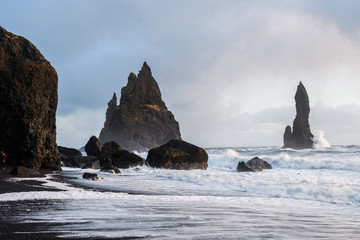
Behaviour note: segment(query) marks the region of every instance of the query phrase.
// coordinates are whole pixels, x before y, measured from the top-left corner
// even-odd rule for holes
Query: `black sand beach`
[[[50,201],[7,201],[5,202],[0,202],[0,239],[52,239],[56,238],[56,234],[46,233],[46,230],[51,224],[45,225],[40,225],[33,223],[18,223],[16,220],[17,217],[25,214],[30,214],[36,211],[40,211],[46,208],[52,207],[53,203]],[[46,176],[44,175],[52,172],[44,169],[40,171],[41,175],[30,177],[31,181],[28,177],[20,177],[14,176],[9,173],[12,167],[8,167],[4,170],[0,169],[0,194],[10,193],[21,192],[44,191],[61,191],[53,188],[43,187],[42,185],[44,182],[40,180]],[[11,182],[7,180],[14,177],[19,178],[23,178],[25,179],[22,181]],[[42,229],[45,233],[39,233]]]
[[[63,226],[66,224],[54,223],[35,223],[37,222],[25,223],[17,220],[25,216],[29,216],[33,213],[41,211],[49,211],[55,214],[57,209],[62,209],[66,203],[66,201],[60,200],[26,200],[22,201],[0,201],[0,240],[6,239],[7,240],[18,240],[57,239],[74,239],[74,237],[68,238],[60,237],[58,232],[48,231],[57,227]],[[44,178],[46,174],[52,173],[52,171],[46,170],[40,170],[41,176],[23,177],[14,176],[9,173],[12,168],[8,167],[4,170],[0,169],[0,197],[1,199],[1,194],[21,192],[44,191],[52,192],[53,191],[63,191],[58,189],[42,186],[43,183],[42,178]],[[14,182],[8,181],[11,178],[24,178],[24,180]],[[78,239],[102,239],[98,237],[94,238],[75,238]],[[118,238],[121,239],[135,239],[133,238]],[[59,181],[62,181],[60,174],[59,176]]]

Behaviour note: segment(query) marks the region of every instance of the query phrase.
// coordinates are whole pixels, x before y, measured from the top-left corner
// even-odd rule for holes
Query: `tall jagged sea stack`
[[[145,61],[138,75],[134,73],[130,73],[127,85],[121,89],[121,94],[120,105],[117,105],[117,97],[115,92],[108,105],[104,126],[100,133],[99,140],[104,143],[106,142],[115,141],[124,148],[131,151],[135,150],[140,151],[144,151],[161,145],[172,139],[181,139],[179,124],[175,119],[173,114],[168,110],[162,98],[159,87],[152,75],[150,68]]]
[[[309,122],[309,115],[310,111],[309,100],[307,92],[301,81],[297,87],[297,91],[295,95],[296,107],[296,116],[293,123],[293,129],[289,126],[286,127],[284,134],[284,148],[302,149],[307,148],[313,148],[313,135],[311,132]]]
[[[1,95],[0,112],[0,122],[1,126],[0,135],[0,146],[1,150],[5,151],[8,157],[7,162],[13,165],[22,165],[29,168],[38,169],[41,167],[56,170],[60,169],[60,159],[56,141],[56,127],[55,118],[58,98],[57,91],[58,80],[56,71],[31,42],[24,38],[13,34],[0,27],[0,91]]]

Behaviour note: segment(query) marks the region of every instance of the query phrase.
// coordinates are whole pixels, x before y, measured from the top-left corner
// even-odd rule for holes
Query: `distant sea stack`
[[[293,123],[293,129],[289,126],[286,127],[284,134],[284,148],[302,149],[307,148],[313,148],[313,135],[310,130],[309,119],[309,115],[310,111],[308,95],[305,88],[301,82],[297,87],[297,91],[295,95],[296,109],[296,116]]]
[[[145,61],[138,75],[134,73],[130,73],[127,85],[121,89],[121,94],[120,105],[117,105],[117,97],[115,92],[108,105],[104,126],[100,134],[99,139],[102,143],[114,141],[121,145],[125,149],[132,151],[146,151],[150,149],[166,143],[171,139],[181,139],[179,127],[179,123],[175,120],[174,116],[167,108],[161,97],[161,93],[158,85],[152,75],[150,68]]]
[[[7,155],[7,162],[12,165],[22,165],[26,167],[34,169],[45,168],[56,170],[60,170],[60,158],[56,142],[56,127],[55,118],[58,98],[57,91],[58,80],[56,71],[31,42],[24,38],[13,34],[0,27],[0,122],[1,126],[0,135],[0,147]]]

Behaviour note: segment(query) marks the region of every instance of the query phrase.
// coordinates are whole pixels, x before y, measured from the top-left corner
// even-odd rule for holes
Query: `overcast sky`
[[[310,103],[310,125],[313,132],[323,131],[330,144],[360,144],[360,1],[354,0],[333,1],[329,0],[278,1],[272,0],[255,1],[227,0],[178,0],[117,0],[56,0],[1,0],[0,25],[9,31],[25,37],[33,43],[51,63],[56,70],[59,78],[57,122],[57,137],[59,145],[78,148],[84,145],[92,134],[98,136],[105,120],[106,105],[115,91],[119,97],[121,88],[126,85],[129,72],[139,72],[144,61],[148,63],[160,87],[164,101],[179,123],[183,139],[203,147],[248,146],[281,146],[285,126],[292,123],[295,116],[295,106],[294,97],[298,83],[302,81],[308,92]]]

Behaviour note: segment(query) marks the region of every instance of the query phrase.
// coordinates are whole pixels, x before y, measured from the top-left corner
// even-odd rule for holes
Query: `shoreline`
[[[62,191],[62,190],[54,188],[42,186],[43,182],[44,184],[45,182],[41,180],[46,177],[47,174],[50,174],[55,172],[51,170],[39,170],[40,174],[41,175],[31,176],[21,176],[11,175],[10,172],[13,167],[6,167],[6,169],[4,170],[0,169],[0,194],[9,193],[21,192],[44,191]],[[13,179],[11,178],[19,179],[19,181],[9,181],[9,179]],[[25,180],[20,180],[23,179]]]
[[[42,239],[56,239],[59,234],[47,232],[47,229],[53,226],[57,226],[61,224],[54,224],[50,223],[44,224],[18,222],[17,219],[24,214],[29,215],[33,212],[37,212],[54,207],[55,205],[55,201],[43,200],[20,200],[16,201],[0,201],[0,239],[27,239],[31,240]],[[16,176],[10,174],[12,167],[6,167],[6,170],[0,169],[0,199],[2,194],[11,193],[30,192],[47,191],[49,192],[62,191],[62,190],[50,187],[45,187],[41,185],[47,182],[41,180],[46,177],[46,174],[55,173],[50,170],[40,170],[41,175],[35,176]],[[20,179],[17,181],[8,181],[13,178]],[[60,239],[66,239],[65,237]]]

